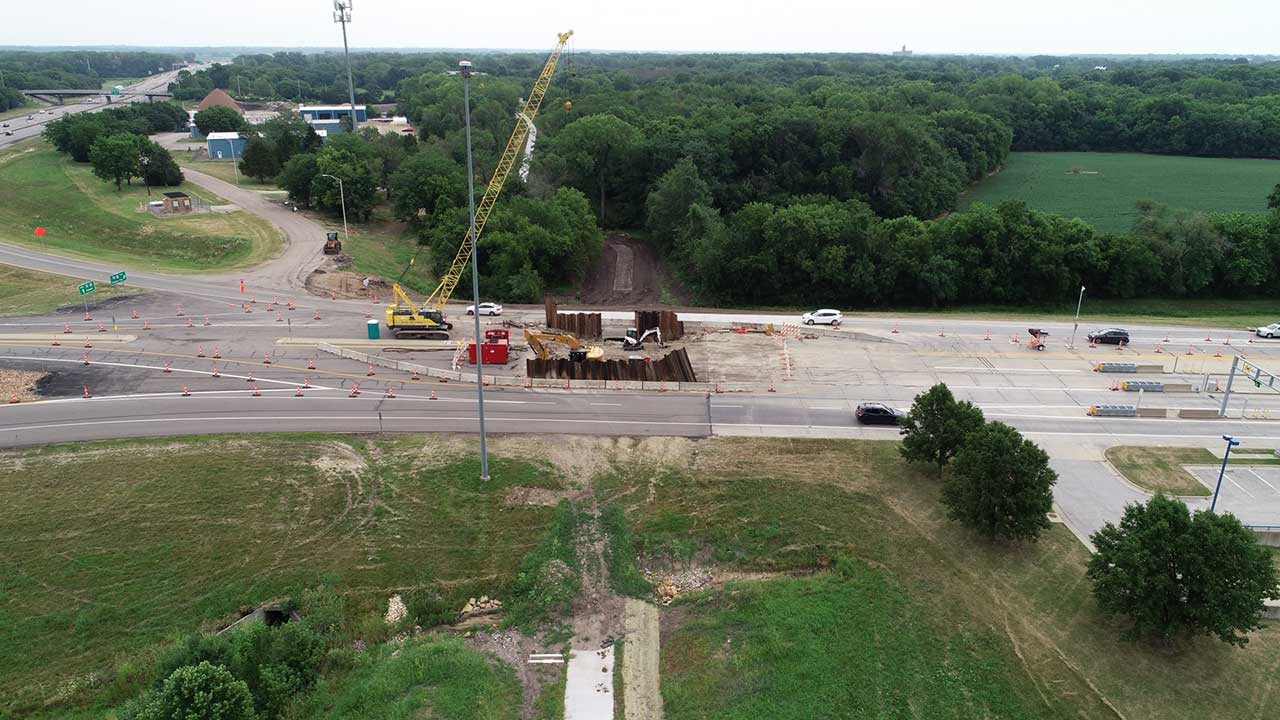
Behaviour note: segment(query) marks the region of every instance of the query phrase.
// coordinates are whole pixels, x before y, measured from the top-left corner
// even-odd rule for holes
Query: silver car
[[[1273,323],[1273,324],[1255,329],[1255,334],[1259,337],[1271,339],[1280,334],[1280,323]]]

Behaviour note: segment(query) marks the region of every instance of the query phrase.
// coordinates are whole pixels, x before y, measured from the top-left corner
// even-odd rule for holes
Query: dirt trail
[[[625,699],[625,720],[662,720],[663,708],[659,682],[659,664],[660,642],[658,608],[650,603],[628,598],[625,602],[624,627],[626,644],[625,659],[622,669]]]
[[[665,296],[668,301],[679,303],[687,300],[687,294],[681,285],[664,266],[652,246],[625,233],[614,232],[607,234],[601,255],[589,269],[580,289],[575,294],[554,296],[558,301],[624,307],[646,307],[662,305]]]

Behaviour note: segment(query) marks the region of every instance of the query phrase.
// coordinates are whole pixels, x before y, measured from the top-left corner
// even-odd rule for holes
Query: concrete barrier
[[[1164,392],[1169,393],[1189,393],[1194,391],[1192,385],[1188,383],[1164,383]]]
[[[1201,409],[1203,408],[1185,409],[1179,409],[1177,417],[1189,419],[1215,419],[1219,417],[1218,410],[1214,409]]]
[[[1164,364],[1141,364],[1137,366],[1137,372],[1142,373],[1148,373],[1161,374],[1166,371]]]
[[[1275,528],[1263,529],[1254,529],[1253,531],[1260,544],[1270,547],[1280,547],[1280,527]]]
[[[1159,407],[1157,408],[1138,408],[1136,413],[1138,417],[1155,418],[1168,418],[1168,408]]]

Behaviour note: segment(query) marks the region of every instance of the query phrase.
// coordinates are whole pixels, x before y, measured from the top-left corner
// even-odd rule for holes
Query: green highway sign
[[[121,271],[110,276],[109,279],[111,285],[119,284],[125,282],[127,278],[125,271]]]
[[[95,291],[96,285],[94,281],[89,281],[79,286],[79,294],[82,296],[86,295]]]

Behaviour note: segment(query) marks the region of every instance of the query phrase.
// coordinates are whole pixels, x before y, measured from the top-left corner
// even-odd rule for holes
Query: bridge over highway
[[[114,98],[124,98],[145,97],[148,102],[154,102],[156,98],[168,99],[172,97],[172,93],[165,91],[137,89],[126,89],[115,95],[110,90],[90,89],[27,89],[20,91],[35,99],[52,103],[63,104],[66,98],[77,98],[103,96],[108,104],[112,102]]]

